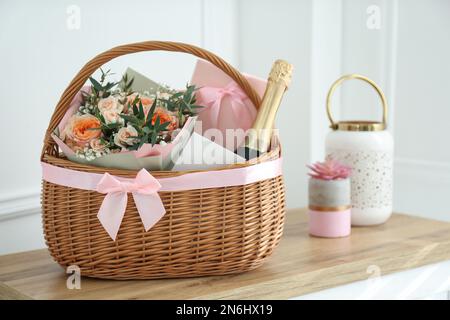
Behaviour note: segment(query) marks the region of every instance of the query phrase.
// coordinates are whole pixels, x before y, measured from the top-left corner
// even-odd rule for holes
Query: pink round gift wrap
[[[199,109],[198,120],[198,125],[195,130],[198,133],[205,136],[210,139],[214,136],[214,142],[230,150],[234,151],[237,147],[243,143],[245,136],[245,131],[250,129],[256,117],[257,110],[253,104],[237,83],[222,70],[211,63],[203,60],[198,60],[191,80],[191,84],[195,84],[199,89],[196,94],[197,104],[205,107]],[[267,80],[255,77],[247,74],[243,74],[262,99],[267,84]],[[234,130],[229,132],[233,137],[227,139],[227,130]]]
[[[351,209],[344,210],[340,211],[319,211],[308,209],[309,221],[309,233],[314,236],[323,237],[333,238],[340,237],[344,237],[350,235],[351,229]]]

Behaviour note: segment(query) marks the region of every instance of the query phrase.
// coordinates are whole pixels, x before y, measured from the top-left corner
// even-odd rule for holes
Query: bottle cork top
[[[289,87],[291,80],[292,72],[293,68],[292,64],[291,64],[284,60],[279,59],[275,61],[272,67],[271,71],[269,75],[269,81],[279,82],[282,81],[287,86],[285,87]]]

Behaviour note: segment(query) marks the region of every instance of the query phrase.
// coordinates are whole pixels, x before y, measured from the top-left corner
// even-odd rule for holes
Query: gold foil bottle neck
[[[268,81],[264,95],[255,120],[252,126],[252,130],[248,131],[243,147],[238,148],[238,154],[243,154],[247,160],[267,152],[270,146],[271,140],[276,114],[288,85],[290,84],[293,66],[284,60],[277,60],[274,63],[268,77]]]
[[[285,82],[284,83],[287,89],[288,88],[290,84],[292,75],[293,67],[291,64],[284,60],[279,59],[275,61],[272,67],[271,71],[269,75],[268,80],[271,81],[276,82],[274,83]]]

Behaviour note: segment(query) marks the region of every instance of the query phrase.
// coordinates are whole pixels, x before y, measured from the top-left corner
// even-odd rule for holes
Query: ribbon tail
[[[222,97],[220,97],[215,101],[214,101],[210,108],[210,123],[217,124],[219,121],[220,107],[222,99]]]
[[[236,123],[238,128],[247,129],[241,124],[245,124],[249,123],[250,125],[253,124],[254,119],[249,116],[248,108],[247,107],[241,99],[235,99],[232,99],[230,104],[231,108],[230,113],[231,113],[233,117],[234,123]]]
[[[106,195],[103,201],[97,216],[100,222],[110,237],[115,241],[123,218],[125,213],[127,202],[127,193],[123,192],[113,192]]]
[[[134,201],[145,229],[146,232],[151,228],[165,215],[166,211],[160,198],[158,193],[150,194],[142,194],[137,192],[133,194]]]

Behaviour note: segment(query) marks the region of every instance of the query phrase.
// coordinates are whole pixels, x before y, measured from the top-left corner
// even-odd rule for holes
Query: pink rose
[[[100,112],[104,118],[107,124],[114,123],[121,121],[120,113],[123,111],[124,107],[115,96],[109,96],[108,98],[104,98],[99,100],[98,104],[98,108]]]
[[[114,111],[118,113],[122,112],[124,106],[120,104],[117,98],[111,95],[111,96],[99,100],[98,105],[99,111],[103,113],[103,112],[108,111]]]
[[[116,113],[118,112],[107,110],[109,111],[104,111],[102,114],[105,120],[106,124],[121,123],[122,123],[123,120],[119,113]]]

